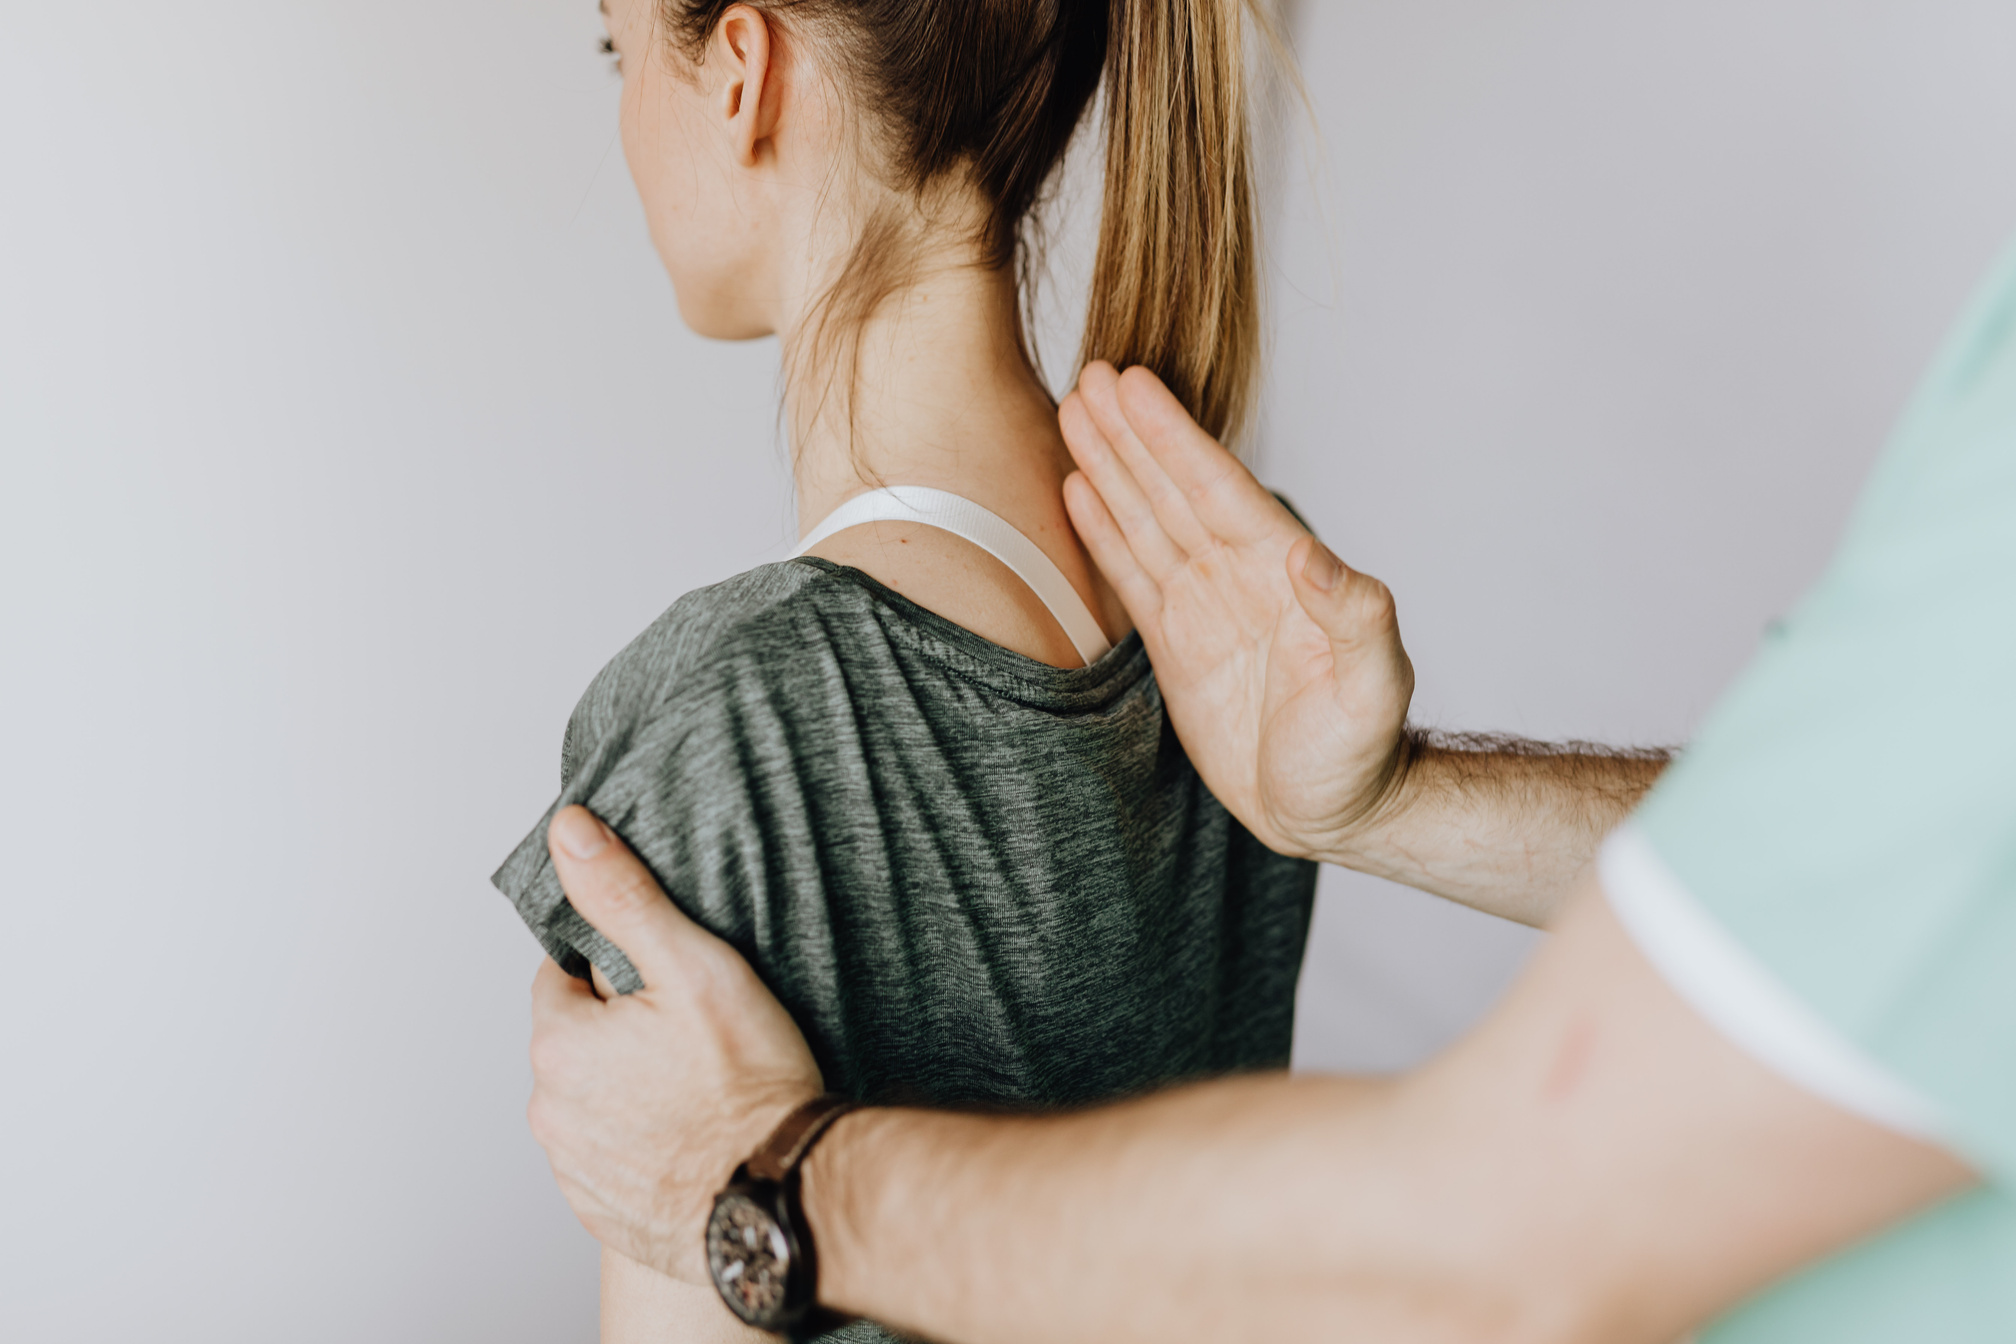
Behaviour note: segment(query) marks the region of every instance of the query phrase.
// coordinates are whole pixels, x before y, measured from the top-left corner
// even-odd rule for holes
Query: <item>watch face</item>
[[[731,1192],[719,1196],[706,1231],[706,1248],[712,1279],[731,1307],[747,1322],[758,1325],[777,1320],[786,1308],[791,1268],[791,1249],[782,1227],[768,1208],[744,1194]]]

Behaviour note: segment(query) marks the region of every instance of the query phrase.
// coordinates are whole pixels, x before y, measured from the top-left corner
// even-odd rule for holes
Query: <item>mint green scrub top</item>
[[[2009,1344],[2016,1339],[2016,252],[2010,253],[1929,375],[1870,481],[1832,568],[1766,645],[1632,822],[1606,845],[1601,873],[1611,903],[1649,958],[1706,1017],[1783,1074],[1876,1121],[1941,1143],[1980,1172],[1984,1185],[1767,1290],[1703,1334],[1703,1344]]]

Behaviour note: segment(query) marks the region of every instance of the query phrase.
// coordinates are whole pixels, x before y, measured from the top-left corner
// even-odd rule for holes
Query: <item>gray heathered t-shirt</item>
[[[766,566],[685,596],[608,664],[581,699],[565,732],[560,797],[493,878],[550,953],[576,976],[593,960],[623,990],[637,987],[635,971],[568,906],[547,855],[546,824],[561,805],[584,803],[625,839],[684,910],[743,952],[801,1025],[830,1088],[866,1101],[1026,1107],[1090,1103],[1201,1075],[1285,1064],[1317,868],[1267,851],[1207,792],[1172,733],[1143,645],[1132,636],[1090,668],[1056,669],[996,646],[912,603],[859,571],[808,558]]]

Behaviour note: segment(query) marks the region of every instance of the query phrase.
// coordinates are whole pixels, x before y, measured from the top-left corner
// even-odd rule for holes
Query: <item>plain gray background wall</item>
[[[525,1132],[524,995],[537,952],[484,878],[547,801],[565,713],[601,662],[681,591],[780,555],[791,521],[773,407],[774,346],[709,346],[681,330],[613,143],[614,94],[589,0],[297,0],[105,1],[0,13],[0,819],[9,858],[7,974],[0,978],[0,1336],[21,1341],[519,1341],[592,1338],[594,1258]],[[1321,130],[1286,147],[1272,224],[1274,375],[1259,460],[1340,551],[1397,590],[1426,723],[1643,742],[1679,740],[1822,563],[1858,483],[1935,340],[2016,219],[2016,11],[1993,0],[1721,0],[1663,8],[1564,0],[1302,0],[1296,35]],[[1304,1066],[1400,1068],[1450,1040],[1503,990],[1534,936],[1373,881],[1329,875],[1306,976],[1298,1054]]]

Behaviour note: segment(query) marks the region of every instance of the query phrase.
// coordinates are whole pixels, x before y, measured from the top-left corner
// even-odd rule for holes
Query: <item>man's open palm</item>
[[[1207,786],[1264,843],[1287,854],[1335,855],[1388,796],[1404,766],[1404,724],[1413,686],[1413,671],[1400,641],[1392,600],[1383,583],[1342,566],[1235,458],[1200,428],[1152,373],[1094,362],[1060,410],[1063,432],[1080,471],[1066,482],[1066,503],[1080,536],[1127,606],[1146,644],[1175,729]]]

